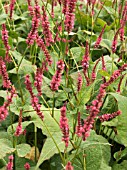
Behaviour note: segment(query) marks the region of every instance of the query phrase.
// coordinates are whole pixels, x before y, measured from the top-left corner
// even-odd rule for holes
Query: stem
[[[34,135],[35,139],[34,138],[35,142],[34,140],[35,143],[35,162],[37,162],[37,129],[35,125],[34,126],[34,131],[35,137]]]
[[[22,88],[19,76],[18,71],[17,69],[17,77],[20,90],[20,93],[23,106],[24,104],[24,100],[23,95]]]
[[[14,134],[13,120],[13,116],[11,112],[10,111],[11,116],[11,120],[9,121],[11,121],[11,125],[12,133]],[[13,170],[16,170],[15,161],[16,163],[15,158],[15,152],[13,152],[13,159],[14,157],[13,162]],[[14,135],[13,136],[12,138],[13,142],[13,148],[16,148],[16,139]]]
[[[54,114],[55,102],[55,92],[53,95],[53,103],[52,112],[52,116],[54,119]]]
[[[70,161],[73,163],[76,156],[80,147],[82,141],[82,137],[81,139],[78,146],[74,156],[72,160]]]
[[[57,148],[63,163],[65,162],[61,152],[55,140],[50,132],[50,131],[47,126],[44,122],[43,120],[42,124],[43,123],[49,135],[52,139],[56,147]],[[39,165],[37,165],[35,170],[37,170],[38,166]]]

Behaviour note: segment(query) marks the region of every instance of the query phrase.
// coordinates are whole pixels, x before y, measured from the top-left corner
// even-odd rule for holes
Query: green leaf
[[[50,159],[53,155],[59,153],[59,152],[55,144],[54,145],[54,140],[53,142],[52,138],[47,138],[41,152],[41,154],[36,167],[37,168],[46,160]],[[60,152],[64,152],[65,146],[64,142],[61,141],[62,137],[60,132],[58,132],[54,135],[53,136],[53,137],[57,143],[57,145],[59,148]]]
[[[59,131],[61,131],[59,125],[58,121],[57,120],[59,119],[60,115],[60,111],[58,110],[56,110],[56,112],[54,108],[54,114],[55,119],[51,116],[50,112],[47,108],[45,111],[44,109],[46,108],[44,106],[40,107],[43,108],[40,110],[44,110],[43,113],[44,117],[44,118],[43,122],[36,113],[37,112],[32,112],[30,113],[31,119],[31,120],[36,126],[37,127],[43,130],[43,134],[44,134],[49,137],[50,137],[50,135],[57,133]]]
[[[7,154],[9,154],[15,151],[15,148],[12,147],[12,144],[9,140],[5,139],[0,139],[0,159],[4,158],[6,155]]]
[[[117,152],[114,154],[114,158],[115,158],[117,162],[121,160],[123,160],[127,159],[127,148],[125,148],[125,149],[121,151],[121,150]]]
[[[124,161],[120,164],[115,164],[112,168],[112,170],[127,170],[127,160]]]
[[[23,58],[25,57],[20,53],[15,50],[16,51],[11,51],[11,53],[14,57],[18,64],[21,62],[21,64],[18,71],[18,74],[23,74],[24,75],[32,73],[36,71],[36,66],[34,65],[32,65],[32,63]],[[15,68],[11,70],[10,69],[9,73],[17,74],[16,68]]]
[[[16,146],[17,153],[19,157],[24,157],[29,153],[31,149],[30,145],[26,144],[20,144]]]
[[[60,154],[55,154],[51,159],[51,161],[50,166],[51,170],[61,170],[63,168],[62,163],[62,161],[59,155]]]
[[[7,19],[8,15],[4,13],[3,13],[1,14],[0,15],[0,25],[4,24],[6,21],[6,17]]]
[[[6,99],[7,95],[7,92],[4,90],[0,90],[0,97],[1,97],[5,99]]]
[[[78,153],[79,153],[76,158],[78,159],[78,162],[74,160],[74,167],[78,170],[82,169],[82,167],[86,166],[85,168],[88,170],[93,170],[91,169],[98,170],[104,170],[104,166],[105,168],[106,166],[107,170],[111,170],[111,167],[109,167],[110,157],[111,157],[110,152],[110,145],[106,139],[99,135],[98,135],[93,131],[91,131],[90,137],[88,137],[86,141],[82,141],[80,148]],[[82,157],[82,162],[81,159],[79,159],[81,155],[86,155],[83,159]],[[79,167],[81,168],[76,168]]]
[[[127,137],[126,139],[127,133],[127,121],[126,123],[127,117],[127,103],[126,105],[127,101],[127,97],[125,97],[116,93],[110,93],[118,102],[118,107],[120,111],[121,109],[122,113],[122,114],[118,116],[118,123],[116,129],[117,127],[117,133],[116,137],[119,141],[119,142],[125,146],[127,146]]]
[[[85,49],[82,47],[74,47],[70,49],[70,50],[72,54],[72,60],[73,58],[77,60],[75,61],[80,61],[81,60],[83,55],[84,55]]]

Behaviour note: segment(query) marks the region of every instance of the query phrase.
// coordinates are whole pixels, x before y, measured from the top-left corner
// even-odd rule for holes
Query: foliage
[[[37,170],[43,169],[52,170],[69,170],[68,165],[75,170],[122,170],[126,169],[127,157],[127,104],[127,70],[127,43],[127,19],[126,15],[127,11],[127,1],[97,0],[93,1],[83,0],[47,0],[43,1],[33,0],[2,0],[0,3],[0,27],[1,31],[0,36],[0,170],[6,169],[11,155],[13,155],[13,170],[23,170],[26,163],[30,163],[30,169]]]

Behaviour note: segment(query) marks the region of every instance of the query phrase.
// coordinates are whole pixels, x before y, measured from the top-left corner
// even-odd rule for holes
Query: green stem
[[[17,69],[17,77],[20,90],[20,93],[23,106],[24,104],[24,100],[23,95],[22,88],[19,76],[18,71]]]
[[[73,164],[75,157],[76,157],[81,144],[82,143],[82,139],[80,139],[80,141],[76,151],[74,156],[72,160],[71,161]]]
[[[55,92],[53,95],[53,103],[52,112],[52,116],[54,119],[54,114],[55,102]]]
[[[34,140],[35,143],[35,162],[37,162],[37,129],[35,125],[34,126],[34,133],[35,137],[34,135],[35,139],[34,138],[35,142]]]

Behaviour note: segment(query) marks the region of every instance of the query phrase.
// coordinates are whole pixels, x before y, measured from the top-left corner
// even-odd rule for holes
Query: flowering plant
[[[51,0],[40,0],[3,0],[0,4],[0,26],[1,30],[0,39],[0,131],[0,168],[9,170],[32,169],[37,170],[41,169],[60,170],[90,170],[94,168],[96,170],[121,170],[126,169],[127,157],[127,136],[126,138],[127,130],[127,104],[127,64],[126,59],[127,17],[127,1],[121,0]]]

